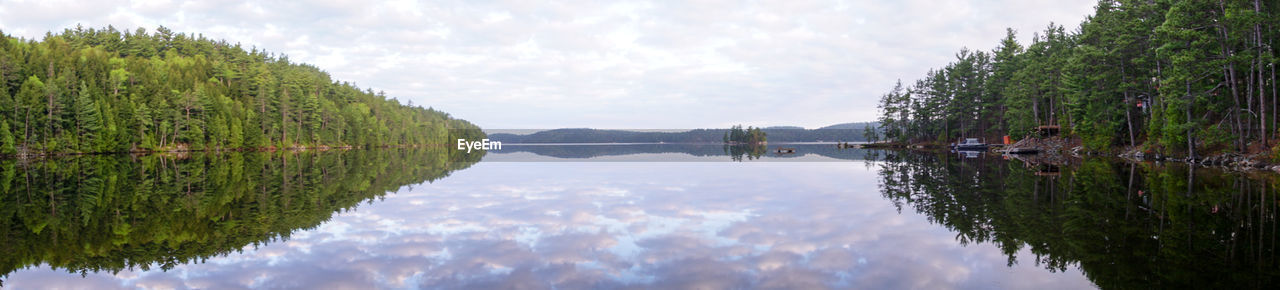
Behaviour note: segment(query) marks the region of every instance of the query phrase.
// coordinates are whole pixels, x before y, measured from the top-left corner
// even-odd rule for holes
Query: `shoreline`
[[[296,152],[307,151],[349,150],[372,149],[401,148],[451,147],[452,144],[419,144],[415,145],[393,145],[371,146],[295,146],[280,148],[275,146],[247,148],[220,148],[195,150],[191,149],[185,149],[185,146],[166,150],[134,150],[114,152],[67,152],[45,153],[24,153],[0,155],[0,160],[12,159],[17,160],[26,160],[57,157],[124,154],[137,155],[160,154],[214,153],[233,152],[263,152],[292,151]]]
[[[999,153],[1005,155],[1019,156],[1070,157],[1082,158],[1087,157],[1104,157],[1121,159],[1127,162],[1139,163],[1152,162],[1158,163],[1171,162],[1243,172],[1254,172],[1267,171],[1280,174],[1280,163],[1265,160],[1267,156],[1266,152],[1246,154],[1235,152],[1217,153],[1198,158],[1183,156],[1154,153],[1148,154],[1132,146],[1106,151],[1096,151],[1086,150],[1079,144],[1079,140],[1066,138],[1045,138],[1036,142],[1054,143],[1058,146],[1042,147],[1035,146],[1022,148],[1033,148],[1040,152],[1029,154],[1012,154],[1006,152],[1015,148],[1002,144],[982,152]],[[899,150],[911,150],[935,152],[942,150],[949,150],[946,145],[930,142],[914,143],[910,144],[894,142],[863,143],[859,148],[874,149]]]

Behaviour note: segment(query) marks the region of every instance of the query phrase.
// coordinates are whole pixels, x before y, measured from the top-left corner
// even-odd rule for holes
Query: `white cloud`
[[[183,2],[162,0],[129,2],[119,1],[0,1],[0,25],[6,33],[31,38],[75,26],[155,29],[160,24],[179,32],[196,33],[290,56],[291,60],[315,64],[339,79],[386,92],[393,97],[435,107],[488,128],[598,127],[603,128],[682,128],[726,126],[731,124],[816,126],[873,119],[875,102],[897,79],[914,80],[930,68],[945,65],[959,48],[992,49],[1008,27],[1016,28],[1024,41],[1052,21],[1072,28],[1092,11],[1093,1],[942,1],[920,0],[894,1],[788,1],[767,3],[724,1],[591,2],[537,3],[514,1],[377,2],[340,0],[267,2],[228,0]]]

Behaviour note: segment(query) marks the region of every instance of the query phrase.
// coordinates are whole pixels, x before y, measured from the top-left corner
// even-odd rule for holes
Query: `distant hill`
[[[620,130],[580,129],[556,129],[527,134],[496,133],[487,135],[489,139],[506,143],[721,143],[726,129],[698,129],[682,132],[644,132]]]
[[[724,136],[728,129],[697,129],[681,132],[646,132],[638,131],[573,128],[542,131],[530,134],[492,133],[488,135],[489,139],[506,143],[711,143],[715,144],[722,143]],[[794,126],[781,126],[767,127],[763,129],[769,142],[814,142],[823,141],[864,142],[863,129],[869,123],[845,123],[809,130]]]
[[[819,128],[817,129],[841,129],[862,130],[869,125],[875,127],[879,127],[877,122],[855,122],[853,123],[844,123],[827,126]]]
[[[640,154],[683,153],[694,156],[704,157],[709,156],[722,156],[745,155],[753,153],[727,149],[718,145],[674,144],[632,144],[628,145],[598,146],[508,146],[497,152],[501,154],[508,154],[518,152],[527,152],[543,156],[568,159],[583,159],[602,156],[615,156]],[[835,146],[810,144],[797,144],[789,147],[797,147],[800,154],[772,154],[766,150],[769,158],[795,158],[807,155],[817,155],[836,159],[855,160],[875,160],[877,156],[864,149],[842,149]]]

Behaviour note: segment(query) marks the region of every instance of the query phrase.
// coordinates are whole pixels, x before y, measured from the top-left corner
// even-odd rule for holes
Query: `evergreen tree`
[[[985,87],[985,94],[995,99],[999,107],[997,115],[1000,125],[1005,130],[1005,134],[1020,136],[1029,130],[1030,126],[1025,123],[1015,127],[1009,121],[1015,119],[1029,119],[1025,113],[1028,109],[1025,105],[1012,98],[1007,97],[1013,92],[1011,88],[1016,85],[1013,81],[1014,74],[1021,69],[1018,56],[1023,53],[1023,47],[1016,39],[1016,31],[1009,27],[1006,31],[1006,37],[1000,42],[1000,46],[994,51],[993,55],[991,75]]]
[[[11,132],[9,127],[8,122],[0,122],[0,155],[14,154],[17,153],[15,138]]]
[[[80,90],[76,99],[74,112],[78,139],[77,151],[82,152],[101,152],[100,148],[95,148],[98,143],[99,132],[102,130],[102,119],[98,104],[87,86],[85,82],[81,82]]]

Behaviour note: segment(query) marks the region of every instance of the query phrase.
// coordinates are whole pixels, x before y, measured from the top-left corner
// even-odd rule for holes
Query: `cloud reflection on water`
[[[296,233],[289,241],[271,243],[199,264],[181,265],[169,271],[90,273],[83,279],[56,279],[69,288],[145,287],[166,288],[510,288],[786,288],[1051,288],[1092,288],[1078,269],[1055,274],[1028,263],[1005,268],[1007,260],[997,247],[985,244],[960,246],[953,234],[908,209],[900,213],[879,195],[874,172],[857,163],[555,163],[481,163],[435,183],[407,186],[383,199],[340,214],[316,229]],[[15,288],[57,286],[42,282],[66,274],[43,267],[13,273],[4,283]]]

